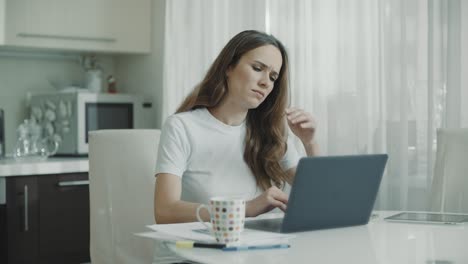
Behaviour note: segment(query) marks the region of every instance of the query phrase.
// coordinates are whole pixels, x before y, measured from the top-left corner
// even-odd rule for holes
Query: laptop
[[[284,218],[251,220],[245,222],[245,228],[274,232],[288,233],[367,224],[371,215],[387,160],[388,154],[371,154],[369,155],[327,156],[301,158],[297,167],[296,174],[292,186],[287,207]]]

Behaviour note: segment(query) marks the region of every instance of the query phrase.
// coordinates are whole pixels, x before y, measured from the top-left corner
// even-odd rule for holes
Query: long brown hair
[[[278,48],[282,56],[282,66],[272,91],[262,103],[255,109],[250,109],[247,114],[244,159],[255,176],[257,185],[265,190],[272,186],[283,187],[287,177],[279,162],[285,154],[287,147],[286,143],[287,135],[286,123],[284,117],[284,112],[288,103],[289,75],[289,65],[286,51],[282,43],[273,36],[255,30],[248,30],[239,33],[228,42],[211,66],[204,78],[185,99],[175,113],[183,112],[203,107],[216,107],[227,93],[227,84],[226,73],[230,67],[235,67],[243,55],[256,48],[267,45],[272,45]]]

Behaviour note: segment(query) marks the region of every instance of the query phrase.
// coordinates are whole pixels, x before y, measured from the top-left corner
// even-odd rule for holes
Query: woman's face
[[[262,46],[245,53],[240,59],[237,65],[228,69],[227,74],[227,80],[228,88],[227,101],[231,103],[237,104],[244,108],[249,109],[257,108],[266,98],[273,89],[275,81],[278,77],[282,64],[282,58],[280,50],[272,45],[265,45],[267,46]]]

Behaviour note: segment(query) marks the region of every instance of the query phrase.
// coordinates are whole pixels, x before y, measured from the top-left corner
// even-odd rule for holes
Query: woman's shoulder
[[[204,113],[206,110],[206,108],[200,108],[192,110],[173,114],[166,119],[164,126],[180,126],[185,124],[189,124],[195,122],[196,122],[201,118],[203,118]]]

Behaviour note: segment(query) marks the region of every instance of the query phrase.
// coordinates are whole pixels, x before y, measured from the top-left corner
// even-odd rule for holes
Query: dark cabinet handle
[[[58,182],[58,184],[57,185],[61,187],[76,186],[90,185],[89,184],[89,180],[80,180],[76,181],[68,181]]]
[[[29,207],[28,209],[28,186],[26,185],[24,185],[24,230],[26,233],[29,229],[28,216]]]

